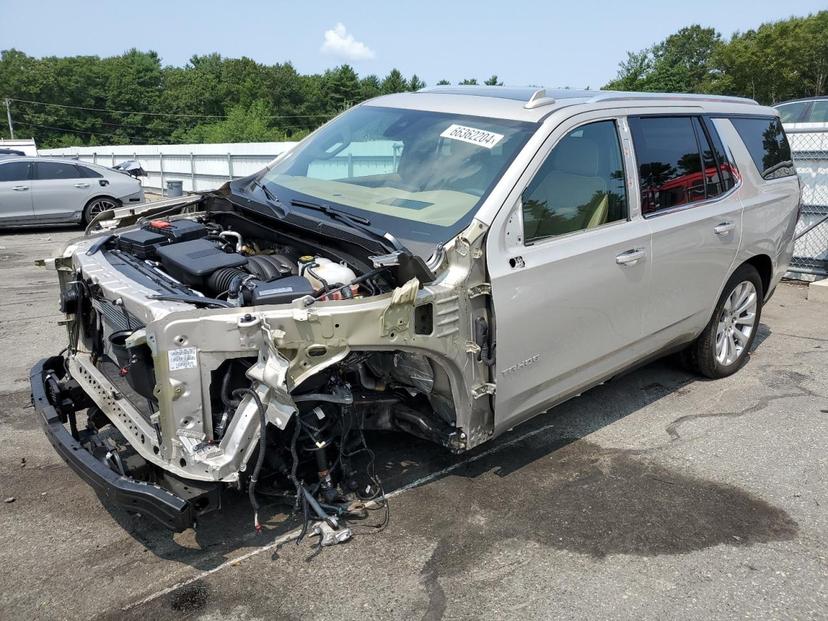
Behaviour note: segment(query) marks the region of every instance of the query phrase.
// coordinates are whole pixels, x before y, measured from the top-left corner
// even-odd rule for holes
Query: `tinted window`
[[[791,151],[781,123],[778,118],[740,118],[736,117],[731,120],[762,176],[766,179],[772,179],[796,174],[792,160]]]
[[[737,170],[730,157],[729,153],[725,152],[722,142],[714,125],[710,119],[705,119],[704,124],[709,141],[708,146],[712,148],[715,159],[719,168],[720,177],[723,192],[726,192],[735,186],[737,177]]]
[[[799,121],[803,113],[808,106],[810,102],[797,102],[778,106],[776,107],[779,112],[783,123],[793,123]]]
[[[700,120],[697,116],[693,121],[694,130],[696,135],[697,141],[701,148],[701,154],[703,167],[704,189],[706,198],[712,198],[718,196],[724,192],[716,157]]]
[[[810,112],[804,120],[807,122],[828,122],[828,100],[824,100],[820,101],[814,101],[811,108]]]
[[[40,180],[73,179],[80,178],[77,168],[74,164],[55,162],[36,162],[36,169],[37,173],[36,178]]]
[[[79,172],[81,177],[90,178],[101,178],[104,176],[92,169],[78,164],[77,168]]]
[[[648,214],[705,199],[706,191],[699,149],[693,117],[645,117],[629,119],[638,163],[642,208],[642,214]]]
[[[18,181],[27,180],[30,163],[28,162],[9,162],[7,163],[0,163],[0,182]]]
[[[580,127],[566,135],[554,148],[523,194],[524,235],[526,241],[569,233],[624,219],[627,215],[627,200],[621,152],[615,122],[602,121]]]

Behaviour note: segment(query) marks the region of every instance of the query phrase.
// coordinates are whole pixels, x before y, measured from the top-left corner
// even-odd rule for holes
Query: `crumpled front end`
[[[192,247],[215,263],[236,261],[238,265],[194,275],[193,263],[168,240],[151,249],[140,245],[149,233],[166,234],[163,224],[82,240],[53,262],[60,276],[70,346],[49,376],[50,390],[41,390],[44,373],[33,374],[33,389],[67,426],[70,438],[118,478],[159,488],[183,500],[189,520],[221,506],[222,491],[228,487],[247,492],[255,509],[258,494],[281,495],[314,523],[321,538],[340,541],[348,520],[364,518],[368,509],[382,504],[383,489],[368,457],[365,431],[382,430],[409,433],[460,453],[492,436],[491,372],[493,344],[488,342],[489,299],[482,245],[486,227],[475,221],[432,260],[433,280],[424,284],[416,275],[402,280],[391,256],[378,259],[372,267],[309,253],[308,248],[285,246],[280,238],[201,211],[185,218],[166,218],[182,231],[195,221],[208,230]],[[303,279],[311,284],[284,303],[279,292]],[[186,527],[187,523],[162,521],[172,528]],[[212,258],[211,245],[222,251]]]

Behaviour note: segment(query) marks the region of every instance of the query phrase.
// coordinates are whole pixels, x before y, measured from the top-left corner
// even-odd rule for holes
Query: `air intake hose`
[[[228,291],[234,278],[239,277],[244,278],[250,276],[249,272],[236,268],[220,268],[211,274],[208,279],[208,286],[211,292],[215,295],[219,295]]]

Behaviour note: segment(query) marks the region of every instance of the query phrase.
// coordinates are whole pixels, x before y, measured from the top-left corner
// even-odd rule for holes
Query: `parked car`
[[[782,122],[786,124],[795,123],[828,123],[828,97],[812,97],[784,102],[774,106],[779,112]]]
[[[0,159],[0,227],[7,226],[70,223],[87,223],[99,213],[123,205],[139,204],[145,200],[140,181],[126,174],[92,164],[70,160],[30,157],[13,157]]]
[[[16,157],[25,156],[25,153],[22,151],[14,149],[0,147],[0,158]]]
[[[385,96],[360,104],[326,124],[260,173],[228,183],[218,191],[112,212],[107,231],[71,244],[56,261],[69,339],[66,353],[38,362],[31,374],[34,403],[50,440],[69,465],[106,497],[179,531],[219,505],[224,488],[246,489],[255,511],[259,491],[297,503],[327,543],[348,539],[347,520],[383,497],[363,430],[399,431],[433,441],[456,453],[475,448],[553,406],[650,359],[681,350],[692,369],[711,379],[732,375],[747,361],[764,306],[791,260],[800,189],[778,112],[743,98],[477,87],[443,88]]]

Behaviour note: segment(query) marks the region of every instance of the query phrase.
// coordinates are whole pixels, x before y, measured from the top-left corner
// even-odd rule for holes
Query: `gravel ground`
[[[61,462],[43,435],[29,403],[28,368],[39,358],[60,351],[65,339],[57,311],[54,273],[33,266],[33,259],[52,255],[77,229],[52,229],[0,234],[0,344],[0,497],[15,500],[0,504],[0,618],[212,619],[319,618],[465,619],[496,618],[708,619],[715,618],[828,618],[828,372],[828,308],[806,300],[804,287],[783,284],[765,310],[756,348],[746,368],[729,379],[711,382],[688,374],[670,360],[660,361],[587,393],[519,427],[497,441],[457,459],[419,441],[388,435],[372,437],[380,472],[393,494],[390,525],[307,560],[311,544],[278,543],[296,526],[283,505],[266,506],[266,535],[255,536],[246,499],[229,495],[224,512],[204,518],[198,530],[172,535],[141,519],[107,507]]]

